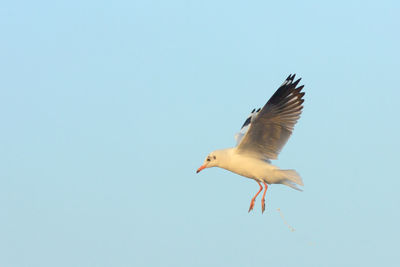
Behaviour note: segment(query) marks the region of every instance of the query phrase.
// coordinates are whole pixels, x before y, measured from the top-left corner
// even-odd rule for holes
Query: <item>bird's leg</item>
[[[268,188],[268,186],[264,181],[263,183],[265,187],[265,191],[263,192],[262,201],[261,199],[262,205],[262,214],[265,210],[265,198],[266,192]]]
[[[253,198],[252,197],[251,203],[249,209],[248,213],[249,212],[254,208],[254,206],[256,198],[258,195],[263,189],[263,188],[259,181],[256,182],[259,184],[260,188],[259,190]]]

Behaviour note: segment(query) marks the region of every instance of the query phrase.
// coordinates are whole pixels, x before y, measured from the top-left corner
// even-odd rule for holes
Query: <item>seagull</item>
[[[289,76],[267,102],[262,109],[253,109],[250,115],[245,121],[239,132],[235,135],[236,143],[236,147],[213,151],[206,158],[203,164],[198,169],[196,174],[206,168],[215,167],[219,167],[248,178],[255,180],[258,184],[260,188],[251,200],[249,211],[253,210],[256,198],[265,187],[262,198],[262,214],[265,210],[265,197],[268,185],[275,184],[282,184],[297,190],[302,191],[297,185],[304,186],[303,182],[299,174],[294,170],[283,170],[271,164],[271,160],[275,160],[292,133],[294,126],[299,119],[303,108],[303,97],[305,93],[300,91],[304,88],[304,85],[298,86],[301,78],[294,81],[295,74]]]

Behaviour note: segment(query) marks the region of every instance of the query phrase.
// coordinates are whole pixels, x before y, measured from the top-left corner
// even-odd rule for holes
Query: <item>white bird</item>
[[[253,209],[256,198],[263,189],[262,182],[265,188],[262,198],[262,212],[265,212],[265,195],[269,184],[283,184],[291,187],[297,190],[302,191],[296,185],[304,185],[302,180],[298,173],[294,170],[283,170],[271,164],[270,160],[277,159],[279,153],[289,138],[297,121],[300,117],[302,111],[304,99],[302,99],[305,93],[301,91],[305,85],[297,87],[301,78],[294,82],[295,74],[289,76],[268,101],[262,109],[253,110],[243,125],[239,133],[235,136],[237,143],[236,147],[213,151],[206,158],[203,165],[198,168],[197,173],[206,168],[215,167],[219,167],[230,171],[245,177],[253,179],[259,184],[260,188],[250,202],[249,212]]]

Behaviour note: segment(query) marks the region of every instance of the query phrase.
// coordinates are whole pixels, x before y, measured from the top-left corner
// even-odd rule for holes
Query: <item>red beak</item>
[[[198,173],[202,170],[206,168],[206,167],[207,166],[203,165],[201,166],[200,166],[196,172],[197,173]]]

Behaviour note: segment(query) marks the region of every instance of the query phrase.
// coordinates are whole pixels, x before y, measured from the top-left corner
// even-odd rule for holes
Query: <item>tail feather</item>
[[[304,186],[302,179],[298,173],[294,170],[279,170],[276,172],[279,172],[279,175],[282,179],[280,183],[288,186],[299,191],[303,191],[303,190],[297,187],[297,185]]]

